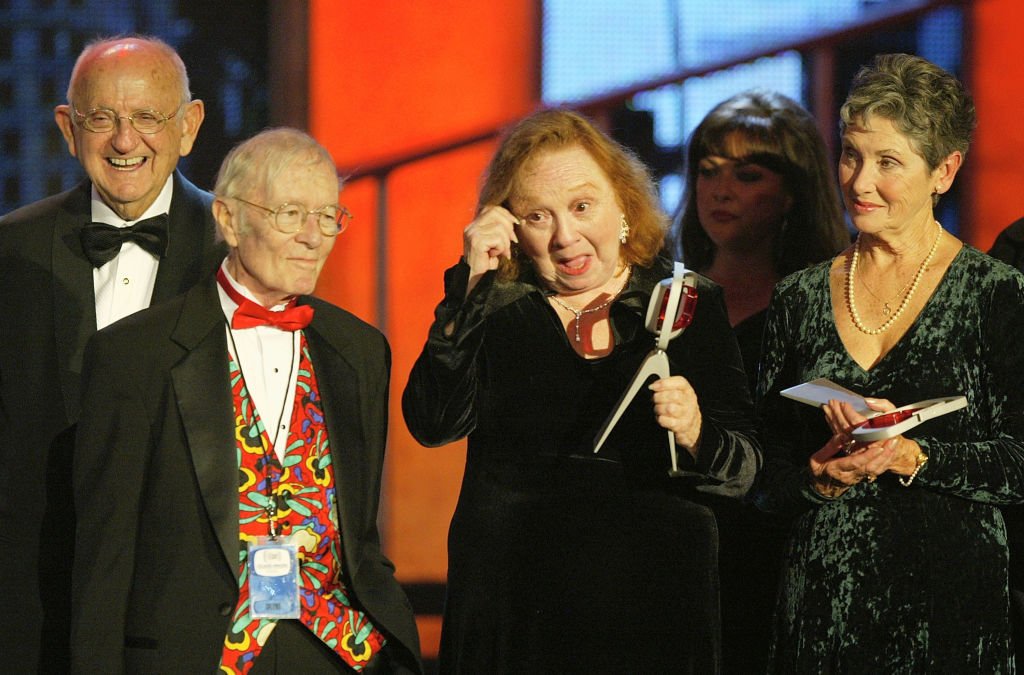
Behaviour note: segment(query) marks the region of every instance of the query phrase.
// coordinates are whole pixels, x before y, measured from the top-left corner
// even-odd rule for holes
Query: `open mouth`
[[[118,158],[110,157],[112,158],[107,158],[108,163],[115,169],[124,171],[136,169],[142,165],[148,160],[144,157]]]
[[[577,276],[585,273],[589,268],[591,259],[590,256],[585,255],[565,260],[559,261],[558,266],[564,273],[573,276]]]

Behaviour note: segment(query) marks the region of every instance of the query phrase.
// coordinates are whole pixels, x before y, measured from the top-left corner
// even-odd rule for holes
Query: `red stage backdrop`
[[[352,2],[313,0],[310,4],[310,132],[328,147],[341,170],[357,170],[517,119],[535,107],[538,89],[537,2],[521,0],[493,3],[470,0],[443,0],[427,3]],[[349,183],[341,197],[357,218],[336,247],[317,292],[384,329],[393,349],[390,443],[381,513],[385,553],[395,562],[403,583],[443,582],[446,574],[446,533],[461,481],[465,452],[463,443],[439,449],[423,449],[410,436],[400,416],[400,397],[410,369],[423,344],[435,304],[441,299],[443,271],[461,254],[461,231],[472,220],[479,177],[494,146],[488,141],[408,165],[390,174],[387,185],[388,230],[382,234],[376,216],[380,185],[369,177]],[[425,656],[436,652],[439,617],[420,617]],[[383,317],[377,293],[386,288]]]

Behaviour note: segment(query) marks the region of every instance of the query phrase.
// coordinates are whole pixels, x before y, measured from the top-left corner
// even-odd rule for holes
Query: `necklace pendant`
[[[887,302],[883,304],[882,313],[885,316],[889,316],[891,312],[891,308]]]

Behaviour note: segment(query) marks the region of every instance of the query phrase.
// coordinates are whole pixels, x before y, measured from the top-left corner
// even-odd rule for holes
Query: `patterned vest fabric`
[[[276,625],[278,619],[256,619],[249,615],[249,592],[247,580],[247,542],[268,534],[269,526],[266,508],[269,493],[278,503],[277,518],[280,531],[299,546],[301,611],[299,620],[356,672],[361,670],[386,642],[384,637],[372,624],[369,617],[351,602],[341,578],[342,550],[330,446],[317,384],[304,334],[301,341],[295,401],[284,460],[279,461],[248,392],[237,360],[230,358],[230,372],[236,424],[236,439],[239,473],[240,546],[239,553],[239,596],[229,631],[225,638],[219,673],[247,673]]]

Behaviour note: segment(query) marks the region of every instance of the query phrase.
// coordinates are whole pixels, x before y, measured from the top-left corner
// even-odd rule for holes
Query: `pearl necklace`
[[[609,299],[597,306],[580,310],[573,307],[564,302],[555,295],[547,296],[554,302],[574,315],[575,329],[575,342],[581,342],[581,328],[580,330],[581,317],[586,314],[597,312],[609,306],[612,302],[618,298],[628,282],[631,275],[631,266],[627,266],[625,278],[619,288]]]
[[[854,279],[859,256],[861,237],[858,235],[851,258],[847,277],[846,290],[848,306],[852,321],[855,327],[862,332],[869,335],[878,335],[889,329],[902,314],[912,298],[927,267],[936,253],[943,229],[941,224],[936,221],[937,229],[937,234],[929,252],[922,262],[909,285],[909,290],[895,312],[889,316],[883,324],[874,329],[869,329],[864,326],[856,308],[854,294]]]

